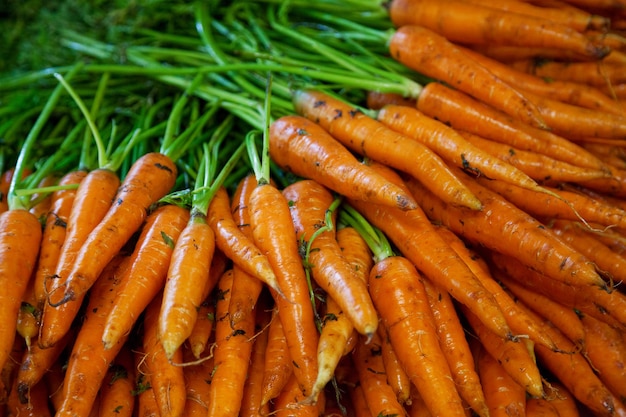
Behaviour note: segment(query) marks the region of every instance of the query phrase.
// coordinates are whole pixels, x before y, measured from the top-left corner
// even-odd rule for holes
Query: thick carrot
[[[162,344],[159,339],[159,313],[162,303],[162,297],[160,293],[151,302],[146,309],[144,315],[143,328],[142,351],[145,356],[144,360],[146,371],[150,377],[150,385],[154,393],[160,416],[165,417],[181,416],[185,407],[186,392],[183,369],[180,365],[182,361],[182,349],[178,347],[172,355],[167,355]]]
[[[255,316],[253,312],[242,318],[232,328],[229,314],[230,292],[236,273],[234,269],[223,274],[218,283],[217,290],[218,294],[216,306],[215,345],[213,350],[214,370],[211,380],[207,416],[238,416],[242,403],[244,385],[251,357],[252,345],[252,339],[254,331]]]
[[[263,387],[261,400],[259,406],[261,408],[267,407],[270,400],[276,398],[282,390],[293,372],[293,366],[292,366],[283,326],[278,314],[278,309],[275,307],[272,311],[272,316],[268,328],[268,336],[267,347],[264,358],[264,366],[262,382]]]
[[[574,52],[595,59],[601,59],[609,53],[608,48],[590,41],[586,36],[567,26],[553,22],[546,18],[523,15],[459,1],[449,0],[444,3],[435,1],[393,0],[389,8],[390,18],[397,27],[408,25],[420,25],[436,32],[450,41],[471,44],[507,45],[556,48]],[[468,19],[475,23],[469,26]]]
[[[108,169],[101,168],[90,171],[77,188],[71,212],[67,221],[67,226],[65,238],[54,274],[48,281],[46,287],[47,301],[44,305],[38,343],[43,347],[49,347],[56,343],[68,330],[81,304],[79,300],[58,305],[53,307],[50,302],[57,304],[64,290],[65,283],[76,261],[80,248],[89,234],[103,218],[111,205],[119,186],[120,181],[116,173]]]
[[[130,258],[130,265],[126,273],[128,277],[125,285],[119,289],[115,302],[110,312],[103,331],[102,342],[106,349],[116,345],[119,339],[128,334],[147,306],[163,287],[168,269],[173,248],[189,218],[189,213],[187,209],[174,205],[168,204],[160,207],[148,215]]]
[[[458,301],[467,305],[482,318],[487,326],[493,331],[503,337],[513,337],[505,317],[492,294],[487,291],[465,263],[449,246],[437,232],[432,224],[421,209],[416,209],[405,212],[391,208],[349,200],[350,205],[363,215],[370,223],[383,231],[396,246],[403,255],[409,259],[431,280],[445,290]],[[391,181],[402,181],[392,172],[385,170],[386,174]],[[379,170],[385,168],[377,164]]]
[[[423,279],[424,288],[432,311],[441,348],[449,365],[452,376],[462,399],[480,416],[489,416],[489,411],[484,396],[483,390],[478,373],[476,372],[470,347],[467,341],[464,328],[451,298],[447,292],[443,291],[427,279]]]
[[[463,169],[488,178],[509,181],[525,188],[537,190],[541,188],[533,179],[513,165],[503,161],[479,147],[475,146],[460,135],[455,130],[433,118],[427,116],[415,108],[404,106],[387,105],[378,112],[377,119],[391,128],[420,141],[440,155],[446,160]]]
[[[90,297],[83,322],[72,345],[72,350],[65,374],[61,404],[56,412],[56,416],[80,416],[87,415],[94,405],[100,388],[106,375],[108,368],[122,348],[129,335],[119,340],[117,344],[106,350],[102,343],[102,330],[115,300],[116,291],[123,283],[124,269],[128,267],[128,257],[118,256],[113,258],[105,268],[90,293]]]
[[[445,123],[456,129],[467,131],[494,141],[508,144],[517,148],[547,155],[571,164],[600,170],[605,169],[605,164],[577,145],[564,138],[542,129],[537,129],[474,99],[468,95],[439,83],[430,83],[423,89],[417,102],[417,108],[424,113]]]
[[[294,93],[294,103],[296,111],[310,120],[317,123],[335,138],[353,151],[384,164],[407,173],[418,179],[427,182],[434,193],[447,202],[475,209],[480,209],[480,202],[458,181],[438,155],[428,147],[388,127],[354,107],[321,91],[309,90],[299,90]]]
[[[498,78],[483,67],[470,59],[444,37],[426,28],[415,25],[401,26],[392,36],[389,45],[389,50],[392,57],[401,63],[414,70],[427,76],[447,83],[473,97],[533,126],[546,127],[536,107],[522,93]],[[423,89],[418,99],[423,95]],[[401,2],[394,2],[398,6]]]
[[[129,344],[125,344],[122,348],[109,368],[108,372],[103,382],[100,395],[99,416],[104,417],[132,417],[135,406],[135,399],[133,395],[135,376],[132,352],[131,352]]]
[[[525,417],[526,391],[523,386],[516,382],[496,359],[483,347],[479,341],[473,339],[471,348],[472,347],[473,356],[476,363],[476,368],[484,388],[484,393],[491,417]]]
[[[36,217],[26,209],[9,207],[7,211],[0,213],[0,318],[0,369],[4,366],[9,357],[16,334],[16,324],[21,302],[36,265],[42,234],[41,225]]]
[[[528,150],[523,150],[509,144],[498,142],[460,129],[456,131],[466,140],[475,146],[480,148],[501,160],[510,164],[540,183],[548,183],[571,182],[582,183],[592,180],[607,178],[610,174],[607,170],[595,169],[571,164],[547,155]]]
[[[340,143],[318,125],[301,116],[283,116],[272,123],[270,130],[270,153],[272,160],[282,168],[304,178],[313,179],[339,194],[352,198],[381,203],[405,209],[415,208],[414,200],[401,191],[378,176],[356,159],[345,146]]]
[[[303,244],[307,245],[306,262],[316,283],[337,302],[357,331],[366,336],[370,336],[375,332],[378,325],[378,317],[367,288],[367,284],[356,276],[347,260],[343,257],[340,247],[336,240],[335,223],[336,214],[335,199],[331,192],[320,184],[312,180],[302,180],[291,184],[283,189],[282,193],[289,202],[291,216],[296,232],[296,238]]]
[[[278,279],[278,284],[285,297],[274,296],[279,312],[279,317],[283,326],[295,374],[305,396],[309,396],[317,374],[317,363],[316,356],[318,337],[313,309],[310,299],[306,276],[299,251],[295,228],[291,219],[289,204],[287,200],[277,188],[269,184],[260,181],[250,195],[249,206],[253,237],[257,246],[267,256]]]
[[[374,333],[370,342],[361,334],[352,354],[354,369],[358,376],[359,386],[362,388],[365,401],[367,404],[371,416],[388,415],[404,416],[405,412],[403,406],[399,403],[393,390],[387,380],[383,361],[381,353],[381,341],[378,333]]]
[[[375,264],[370,274],[369,280],[370,292],[395,351],[411,380],[424,399],[433,416],[442,416],[465,415],[464,407],[455,384],[447,361],[440,346],[436,331],[434,318],[426,294],[421,276],[409,260],[400,256],[390,256]]]
[[[409,179],[407,183],[416,198],[432,220],[441,222],[457,234],[473,242],[481,244],[490,249],[515,257],[528,266],[557,280],[591,290],[601,289],[608,290],[608,286],[596,269],[586,258],[563,242],[534,218],[505,200],[497,194],[483,187],[472,179],[467,178],[466,182],[481,199],[485,207],[482,212],[477,212],[444,204],[427,191],[422,185]]]
[[[599,87],[609,85],[617,85],[626,82],[626,75],[624,72],[624,65],[620,63],[612,63],[603,61],[579,62],[563,62],[555,60],[543,60],[521,59],[508,64],[513,68],[536,76],[548,80],[556,80],[580,83]]]
[[[175,164],[167,155],[156,152],[152,152],[143,155],[134,162],[125,177],[110,209],[102,220],[89,235],[77,254],[75,263],[67,278],[64,289],[64,296],[60,303],[78,299],[91,287],[104,267],[126,243],[140,227],[146,218],[148,208],[168,193],[173,186],[177,175],[177,168]]]

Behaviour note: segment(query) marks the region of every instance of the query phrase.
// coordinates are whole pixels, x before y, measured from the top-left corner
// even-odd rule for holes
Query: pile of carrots
[[[157,27],[134,27],[120,46],[68,31],[60,43],[86,55],[83,62],[7,78],[0,85],[9,101],[0,101],[0,150],[0,416],[474,416],[626,416],[626,211],[626,115],[623,92],[626,56],[626,3],[622,0],[424,0],[360,1],[240,1],[172,6],[170,34]]]

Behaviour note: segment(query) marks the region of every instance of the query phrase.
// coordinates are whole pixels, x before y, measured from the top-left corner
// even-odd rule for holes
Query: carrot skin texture
[[[169,192],[174,185],[177,174],[177,167],[167,156],[156,152],[145,154],[135,161],[121,184],[110,210],[87,238],[76,257],[76,263],[70,272],[64,294],[65,301],[77,299],[88,290],[104,267],[126,243],[140,227],[146,218],[149,207]]]
[[[318,124],[340,142],[353,151],[391,167],[404,171],[421,180],[433,185],[432,191],[446,201],[475,209],[481,209],[480,202],[456,177],[436,153],[420,142],[411,139],[351,106],[320,91],[308,90],[299,90],[294,95],[294,103],[297,112]]]
[[[318,337],[313,309],[309,296],[307,280],[299,253],[295,230],[291,217],[287,200],[278,189],[268,184],[260,184],[251,192],[249,204],[253,236],[258,248],[266,254],[278,279],[279,286],[285,296],[274,295],[279,317],[283,326],[293,366],[293,370],[305,396],[309,396],[317,374],[317,361],[316,356]]]
[[[130,347],[127,343],[122,348],[110,368],[108,374],[103,382],[100,395],[99,416],[104,417],[132,417],[135,406],[135,398],[133,395],[135,376],[133,359]]]
[[[351,198],[377,202],[383,204],[404,209],[411,209],[417,206],[413,198],[378,176],[363,164],[359,162],[345,146],[339,142],[320,126],[301,116],[290,115],[279,118],[270,127],[270,156],[280,167],[297,175],[306,178],[313,179],[337,193]]]
[[[386,329],[384,326],[379,326],[377,330],[379,334],[382,359],[388,383],[392,388],[399,403],[405,406],[411,403],[414,394],[412,392],[416,388],[412,388],[412,384],[410,379],[399,360],[398,356],[393,348]]]
[[[270,401],[278,396],[287,382],[293,372],[293,370],[283,326],[278,314],[278,308],[274,307],[268,329],[268,337],[267,346],[264,358],[264,366],[262,382],[262,393],[260,407],[267,407]]]
[[[36,265],[42,234],[41,225],[36,217],[26,210],[18,209],[10,209],[0,214],[0,314],[3,318],[0,322],[0,367],[1,369],[9,358],[15,337],[17,319],[21,302]]]
[[[211,261],[215,251],[215,236],[204,215],[192,209],[188,224],[182,231],[173,250],[165,284],[161,308],[159,315],[159,337],[168,359],[174,354],[189,336],[197,319],[198,308],[202,302],[202,292],[198,288],[204,288],[210,276],[210,269]]]
[[[173,250],[172,246],[189,220],[189,210],[173,205],[166,205],[158,208],[148,216],[139,236],[131,257],[127,282],[119,291],[103,331],[103,343],[106,348],[116,344],[117,340],[130,332],[137,319],[163,286]]]
[[[421,278],[414,265],[407,258],[395,256],[384,259],[375,265],[370,274],[369,281],[370,291],[398,358],[403,365],[412,382],[421,394],[433,416],[465,416],[464,406],[453,380],[447,361],[440,347],[435,328],[434,320]]]

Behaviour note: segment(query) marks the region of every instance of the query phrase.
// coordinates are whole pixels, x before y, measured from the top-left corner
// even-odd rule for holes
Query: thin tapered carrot
[[[365,396],[363,387],[359,384],[357,385],[349,387],[349,393],[351,410],[355,416],[373,416],[369,409]]]
[[[546,127],[545,123],[531,101],[516,89],[495,76],[482,66],[469,59],[446,38],[427,28],[415,25],[405,25],[392,34],[389,44],[389,50],[392,57],[408,67],[424,75],[454,86],[469,95],[533,126]],[[418,102],[423,92],[423,89],[418,98]]]
[[[102,342],[106,348],[116,345],[118,340],[128,334],[144,310],[159,291],[163,287],[173,248],[189,218],[189,213],[187,209],[174,205],[167,204],[158,208],[148,215],[131,256],[130,265],[126,273],[128,277],[125,285],[119,289],[115,302],[110,312],[103,331]]]
[[[525,150],[509,144],[498,142],[460,129],[456,131],[469,142],[505,162],[514,166],[538,182],[550,183],[569,182],[583,183],[592,180],[606,178],[610,175],[606,170],[596,169],[570,164],[554,157],[529,150]]]
[[[488,292],[462,260],[437,233],[434,227],[421,208],[415,209],[405,212],[391,208],[349,200],[349,204],[364,216],[370,223],[383,231],[396,246],[402,254],[413,262],[421,272],[446,291],[459,302],[466,304],[482,318],[490,329],[503,337],[512,337],[511,331],[501,310],[492,294]],[[400,181],[399,177],[395,176],[391,181]],[[394,174],[387,170],[387,175]]]
[[[109,366],[123,347],[127,337],[121,338],[115,346],[105,349],[102,343],[102,330],[115,300],[116,291],[123,283],[124,269],[128,267],[128,257],[118,256],[113,258],[105,268],[90,293],[90,297],[83,322],[72,345],[72,350],[65,374],[61,404],[57,411],[56,416],[67,416],[86,415],[93,407]]]
[[[424,399],[433,416],[442,416],[465,415],[464,407],[451,373],[449,366],[440,346],[435,327],[435,323],[420,275],[410,261],[400,256],[391,256],[378,262],[371,271],[369,279],[370,292],[381,317],[382,323],[386,328],[397,356],[411,380]]]
[[[356,229],[348,226],[345,226],[338,229],[336,235],[337,242],[340,246],[345,259],[352,265],[355,272],[362,280],[366,282],[370,271],[374,264],[372,254],[367,243]]]
[[[340,200],[336,200],[330,191],[320,184],[312,180],[301,180],[293,183],[283,189],[283,195],[289,200],[291,217],[296,231],[296,238],[306,245],[305,261],[310,269],[313,278],[317,284],[337,302],[357,331],[366,336],[373,334],[378,326],[378,317],[364,281],[355,276],[349,263],[342,255],[340,247],[337,242],[335,229],[336,207]]]
[[[56,303],[61,297],[65,283],[77,258],[80,248],[89,234],[106,214],[111,205],[120,183],[117,173],[106,168],[99,168],[89,172],[78,187],[67,223],[66,233],[55,271],[52,277],[46,284],[47,301],[44,305],[38,343],[45,348],[54,345],[67,331],[81,304],[78,300],[54,306],[49,302]]]
[[[210,356],[198,363],[188,365],[183,368],[185,380],[186,398],[184,415],[190,417],[205,417],[208,409],[208,394],[210,386],[210,376],[214,368],[212,359]],[[183,349],[183,361],[186,363],[193,361],[195,357],[189,349]]]
[[[584,346],[585,333],[576,310],[565,306],[547,296],[543,295],[523,286],[500,271],[496,269],[493,274],[501,283],[516,299],[545,319],[550,321],[554,326],[558,328],[579,348]]]
[[[232,328],[229,314],[230,292],[236,272],[234,268],[229,272],[224,273],[218,282],[217,291],[215,335],[215,346],[213,350],[214,366],[209,394],[209,400],[207,416],[238,416],[240,410],[246,376],[251,357],[255,318],[254,311],[237,321]]]
[[[615,85],[626,82],[626,75],[624,72],[624,65],[620,63],[611,63],[602,61],[580,62],[562,62],[555,60],[543,60],[521,59],[509,64],[512,68],[529,73],[541,78],[573,82],[590,85],[598,87],[608,85]]]
[[[624,294],[618,291],[608,292],[599,288],[589,288],[585,291],[580,290],[580,286],[558,280],[553,279],[528,267],[513,257],[493,252],[490,256],[490,260],[495,263],[497,267],[503,270],[510,277],[535,291],[554,299],[560,303],[611,324],[626,324],[626,318],[624,313],[626,300]]]
[[[396,93],[385,93],[377,91],[368,91],[366,99],[366,108],[373,110],[378,110],[388,105],[414,107],[415,105],[415,98],[405,97],[400,94]]]
[[[15,339],[17,320],[21,303],[28,284],[35,269],[42,235],[41,225],[36,217],[27,210],[20,208],[12,208],[9,204],[9,210],[0,213],[0,317],[3,317],[0,323],[0,368],[2,368],[9,357],[12,345]]]
[[[463,169],[488,178],[499,179],[517,184],[522,187],[537,190],[541,188],[532,178],[511,164],[506,163],[479,147],[466,140],[453,129],[411,107],[389,105],[382,108],[377,115],[377,119],[391,128],[422,142],[448,161]]]
[[[160,416],[181,416],[185,406],[186,393],[182,363],[182,349],[178,348],[171,355],[167,355],[159,338],[159,313],[162,303],[162,297],[160,293],[151,302],[146,309],[144,314],[142,348],[146,371],[150,376],[150,385],[154,393]]]
[[[473,313],[463,306],[460,307],[472,330],[486,351],[500,363],[506,371],[518,384],[522,386],[529,395],[540,398],[544,397],[545,393],[542,382],[542,377],[534,356],[535,344],[529,339],[521,338],[515,341],[502,339],[485,328],[483,324],[479,321]]]
[[[287,382],[293,371],[293,370],[282,323],[278,315],[278,309],[275,307],[272,311],[272,315],[270,323],[268,327],[268,336],[267,347],[265,355],[263,376],[262,383],[263,387],[261,401],[259,405],[260,409],[266,407],[271,400],[276,398]]]
[[[134,394],[136,397],[136,412],[138,416],[147,417],[156,417],[160,416],[160,411],[156,399],[155,392],[151,384],[151,374],[146,370],[145,359],[145,355],[142,348],[134,351],[134,359],[136,371],[136,377]]]
[[[398,402],[402,405],[407,405],[411,403],[413,396],[412,391],[416,390],[412,386],[411,380],[401,364],[392,344],[385,326],[379,326],[377,330],[379,335],[382,359],[388,383],[392,388],[396,395]]]
[[[34,276],[28,282],[22,298],[16,319],[16,332],[23,339],[28,349],[32,346],[32,342],[37,336],[39,332],[39,326],[41,314],[41,310],[36,307],[37,303],[35,299],[34,282]]]
[[[120,351],[111,365],[103,382],[100,395],[99,416],[104,417],[112,417],[116,416],[125,417],[132,417],[135,406],[135,398],[133,395],[135,376],[133,358],[129,345],[125,344]]]
[[[565,354],[553,352],[536,345],[536,352],[539,363],[555,376],[578,400],[596,414],[602,416],[619,416],[626,415],[626,407],[606,386],[596,375],[590,365],[581,353],[577,352]],[[575,346],[557,329],[546,322],[545,327],[553,339],[565,346],[570,343],[572,352]],[[529,314],[534,314],[532,311],[528,310]]]
[[[553,22],[548,19],[499,10],[490,7],[450,0],[444,3],[433,1],[393,0],[389,8],[390,18],[397,27],[409,25],[420,25],[436,32],[450,41],[471,44],[489,44],[555,48],[573,52],[595,59],[601,59],[609,53],[608,48],[590,41],[586,36],[567,26]],[[466,24],[468,18],[478,23],[471,25]]]
[[[478,340],[472,340],[471,345],[474,359],[476,363],[476,368],[481,380],[484,390],[485,399],[489,408],[490,417],[520,417],[525,416],[526,392],[523,386],[516,382],[503,367],[481,344]]]
[[[407,184],[429,217],[434,221],[440,221],[457,234],[473,242],[478,242],[490,249],[511,255],[532,268],[562,282],[574,284],[583,288],[608,290],[608,286],[596,269],[586,258],[560,240],[535,219],[505,200],[497,194],[483,187],[472,179],[467,178],[467,183],[481,199],[485,207],[484,211],[471,214],[469,210],[443,204],[416,181],[407,180]]]
[[[371,416],[386,415],[404,416],[406,414],[403,407],[399,402],[391,386],[387,380],[383,361],[381,353],[381,341],[378,333],[375,333],[369,342],[363,335],[359,335],[359,339],[352,354],[354,369],[358,376],[358,382],[362,390],[366,402]]]
[[[283,389],[276,398],[273,405],[272,415],[279,417],[290,417],[295,415],[303,417],[318,417],[323,409],[321,398],[319,402],[315,404],[308,404],[302,401],[305,398],[301,390],[295,374],[291,374],[289,379]]]
[[[417,108],[424,113],[459,130],[464,130],[497,142],[505,143],[520,149],[544,154],[571,164],[600,170],[605,169],[605,165],[599,160],[579,146],[562,137],[542,129],[537,129],[499,111],[495,108],[478,101],[468,95],[439,83],[430,83],[423,89],[417,102]]]
[[[225,188],[220,187],[213,197],[208,209],[207,220],[215,232],[216,240],[216,245],[231,259],[248,273],[254,276],[276,290],[278,290],[275,275],[272,270],[266,257],[261,254],[254,246],[250,236],[246,236],[238,226],[234,219],[231,210],[230,198]],[[235,198],[233,198],[233,205],[235,202]]]
[[[584,353],[592,367],[596,371],[599,378],[607,387],[623,404],[626,398],[626,389],[623,383],[626,377],[626,369],[624,366],[626,362],[626,341],[623,336],[624,330],[623,328],[618,329],[592,317],[583,314],[580,319],[584,328],[585,336]]]
[[[449,170],[441,158],[428,147],[390,128],[351,105],[320,91],[310,90],[300,90],[294,93],[294,105],[297,112],[318,124],[340,142],[353,151],[391,167],[405,172],[421,180],[427,180],[432,191],[446,201],[474,209],[480,209],[480,203],[457,179]]]
[[[346,147],[339,142],[318,125],[301,116],[283,116],[272,123],[270,133],[270,154],[274,162],[284,169],[304,178],[313,179],[339,194],[352,198],[381,203],[405,209],[415,208],[414,200],[379,177],[355,158]]]
[[[475,369],[470,347],[467,341],[464,329],[452,300],[448,293],[440,289],[427,279],[422,280],[435,321],[436,331],[440,341],[441,348],[448,362],[452,376],[458,388],[461,398],[480,416],[488,416],[489,414],[479,376]]]
[[[283,296],[272,292],[278,309],[278,315],[283,327],[294,373],[305,397],[309,395],[317,375],[317,355],[318,335],[313,307],[309,294],[309,286],[300,254],[294,225],[291,217],[289,203],[280,190],[270,183],[269,166],[270,147],[271,137],[275,135],[270,132],[269,119],[262,138],[262,155],[260,159],[253,140],[257,131],[251,131],[246,138],[246,142],[257,183],[250,195],[249,202],[250,221],[254,241],[259,249],[267,256],[277,277],[279,287],[282,291]],[[277,126],[275,121],[271,126]]]

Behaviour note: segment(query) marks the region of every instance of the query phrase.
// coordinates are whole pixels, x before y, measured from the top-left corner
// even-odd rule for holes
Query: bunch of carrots
[[[626,278],[626,114],[621,100],[626,4],[621,0],[500,1],[454,0],[330,1],[239,0],[173,7],[171,33],[158,33],[158,27],[133,27],[122,48],[68,30],[60,43],[84,54],[86,61],[0,80],[8,101],[0,101],[0,151],[0,416],[494,416],[626,416],[626,295],[621,284]]]

